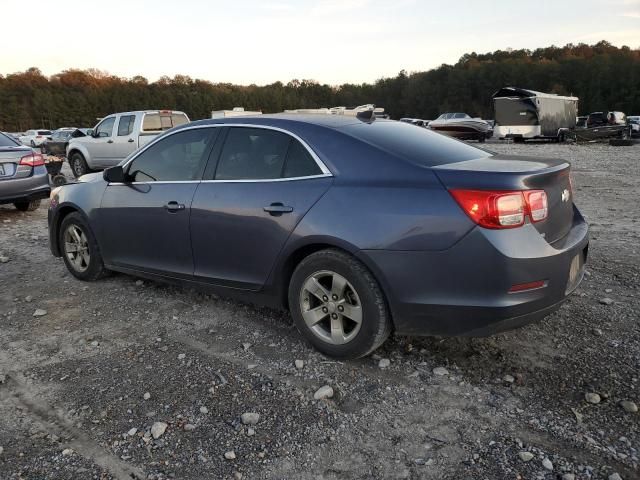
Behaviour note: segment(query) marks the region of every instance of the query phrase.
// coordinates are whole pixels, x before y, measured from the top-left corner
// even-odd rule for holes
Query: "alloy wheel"
[[[88,269],[90,261],[89,247],[87,238],[84,232],[76,224],[72,224],[65,230],[63,239],[64,243],[64,251],[68,261],[77,272],[83,272]]]
[[[76,158],[73,159],[73,170],[77,177],[81,176],[84,174],[84,170],[82,165],[80,159],[76,157]]]
[[[300,307],[305,324],[316,336],[328,343],[335,345],[341,345],[352,341],[361,329],[363,315],[362,306],[358,295],[352,284],[343,276],[335,272],[324,270],[312,274],[304,282],[300,294]]]

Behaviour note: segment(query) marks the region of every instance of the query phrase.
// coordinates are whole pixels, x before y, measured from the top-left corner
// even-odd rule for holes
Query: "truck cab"
[[[166,130],[190,122],[188,116],[183,112],[167,110],[151,110],[145,111],[115,113],[102,118],[96,126],[87,132],[87,136],[71,139],[67,147],[67,157],[74,176],[78,177],[92,171],[101,170],[118,164],[131,153],[148,143],[156,136]]]

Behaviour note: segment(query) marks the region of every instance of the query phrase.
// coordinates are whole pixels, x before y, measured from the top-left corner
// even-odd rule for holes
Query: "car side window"
[[[322,171],[307,149],[298,141],[294,139],[291,139],[291,143],[288,150],[282,177],[288,178],[312,176],[322,174]]]
[[[119,120],[117,136],[126,136],[132,134],[133,128],[135,121],[135,115],[127,115],[125,116],[121,116]]]
[[[115,117],[109,117],[101,122],[97,127],[94,134],[98,137],[112,137],[113,129],[115,121]]]
[[[285,159],[291,139],[289,135],[273,130],[257,128],[231,127],[221,153],[215,176],[216,180],[241,180],[274,179],[281,177]]]
[[[211,128],[200,128],[181,131],[166,137],[153,144],[139,155],[128,165],[127,174],[130,180],[136,182],[163,181],[191,181],[200,179],[206,162],[206,153],[213,133]]]

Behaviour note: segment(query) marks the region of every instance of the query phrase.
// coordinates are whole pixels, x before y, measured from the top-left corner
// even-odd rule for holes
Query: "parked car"
[[[19,137],[19,140],[23,145],[30,146],[33,148],[40,147],[45,140],[53,134],[50,130],[28,130],[23,136]]]
[[[66,148],[73,132],[77,130],[77,128],[69,127],[58,129],[53,132],[50,140],[45,140],[42,144],[41,150],[43,154],[58,156],[66,156]]]
[[[626,115],[622,112],[611,111],[613,112],[594,112],[588,115],[586,122],[586,126],[582,127],[575,127],[574,134],[577,141],[595,141],[605,139],[615,138],[628,139],[631,134],[631,127],[627,124]]]
[[[87,135],[70,139],[66,152],[68,161],[74,175],[78,177],[87,173],[116,165],[130,154],[150,141],[161,132],[189,122],[189,118],[183,112],[164,110],[141,111],[118,113],[102,118],[95,128],[88,131]]]
[[[97,280],[110,270],[161,280],[176,282],[289,309],[301,333],[322,353],[337,358],[362,357],[381,345],[392,330],[404,335],[484,335],[524,325],[551,313],[580,284],[587,255],[588,226],[573,203],[569,163],[564,160],[497,155],[422,128],[395,121],[375,119],[370,111],[368,116],[281,114],[247,118],[205,120],[183,125],[156,138],[116,167],[85,176],[52,192],[48,218],[52,254],[62,258],[72,275],[82,280]]]
[[[416,126],[423,127],[427,127],[430,121],[428,120],[419,119],[413,118],[403,118],[399,119],[399,121],[404,123],[408,123]]]
[[[49,179],[43,156],[35,151],[30,147],[24,146],[10,136],[0,133],[0,204],[8,204],[13,203],[18,210],[25,211],[31,211],[38,208],[42,198],[47,198],[50,193]]]
[[[631,129],[631,136],[636,137],[640,136],[640,116],[634,116],[636,115],[632,116],[627,116],[627,120]]]

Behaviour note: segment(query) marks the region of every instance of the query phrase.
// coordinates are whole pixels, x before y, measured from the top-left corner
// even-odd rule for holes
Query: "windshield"
[[[5,134],[1,133],[0,134],[0,147],[11,147],[18,146],[19,144],[9,136]]]

